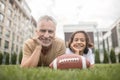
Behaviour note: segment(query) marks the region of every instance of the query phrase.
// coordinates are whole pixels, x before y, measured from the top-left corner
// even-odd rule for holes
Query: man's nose
[[[44,35],[44,37],[48,38],[49,36],[49,34],[47,30]]]

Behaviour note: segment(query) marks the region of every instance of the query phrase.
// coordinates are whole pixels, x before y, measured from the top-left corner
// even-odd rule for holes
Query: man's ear
[[[38,30],[36,28],[35,33],[38,34]]]

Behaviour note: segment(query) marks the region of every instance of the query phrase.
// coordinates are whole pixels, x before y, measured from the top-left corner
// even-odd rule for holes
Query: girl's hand
[[[75,47],[77,47],[77,46],[74,42],[73,44],[72,42],[71,47],[75,52],[75,54],[79,54],[79,49]]]

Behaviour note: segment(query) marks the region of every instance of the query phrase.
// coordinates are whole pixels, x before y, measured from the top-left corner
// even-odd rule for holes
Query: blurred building
[[[103,29],[99,28],[101,29],[97,28],[97,23],[93,22],[81,22],[78,24],[72,25],[74,24],[70,25],[64,25],[63,29],[64,27],[65,41],[67,46],[68,44],[68,42],[70,37],[72,33],[79,30],[82,31],[86,31],[88,34],[92,43],[94,44],[94,49],[96,49],[100,50],[101,45],[100,45],[103,38],[103,35],[102,34],[107,32],[109,30],[107,29]],[[103,50],[103,47],[102,48]]]
[[[109,53],[111,49],[114,48],[117,55],[120,51],[120,19],[116,21],[113,25],[109,27],[109,31],[102,36],[104,36],[103,39],[103,43],[104,45],[103,46]]]
[[[81,22],[80,24],[76,24],[74,25],[72,24],[64,25],[63,29],[64,27],[65,41],[67,46],[68,44],[68,42],[70,37],[73,32],[80,30],[86,31],[88,34],[91,40],[92,43],[93,41],[94,45],[94,49],[98,49],[101,55],[104,51],[104,48],[108,53],[109,54],[112,48],[115,49],[116,54],[118,54],[120,51],[120,20],[119,20],[117,21],[111,26],[107,28],[97,28],[97,24],[93,22],[91,24],[90,22],[84,23]]]
[[[9,53],[15,53],[19,54],[22,49],[23,42],[28,38],[33,36],[34,31],[36,27],[36,23],[35,19],[31,16],[31,11],[25,0],[0,0],[0,51],[6,53],[6,52]]]
[[[95,43],[94,38],[97,28],[97,24],[92,22],[93,23],[85,23],[81,22],[80,24],[72,24],[64,25],[63,29],[64,29],[65,38],[66,44],[67,45],[70,37],[72,33],[79,30],[84,31],[86,31],[90,37],[92,43]]]

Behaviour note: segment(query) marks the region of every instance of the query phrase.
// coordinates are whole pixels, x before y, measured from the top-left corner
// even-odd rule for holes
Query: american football
[[[76,69],[74,68],[83,69],[91,67],[90,66],[90,62],[84,57],[80,55],[74,54],[65,54],[60,56],[59,56],[53,60],[49,66],[50,68],[55,69]]]

